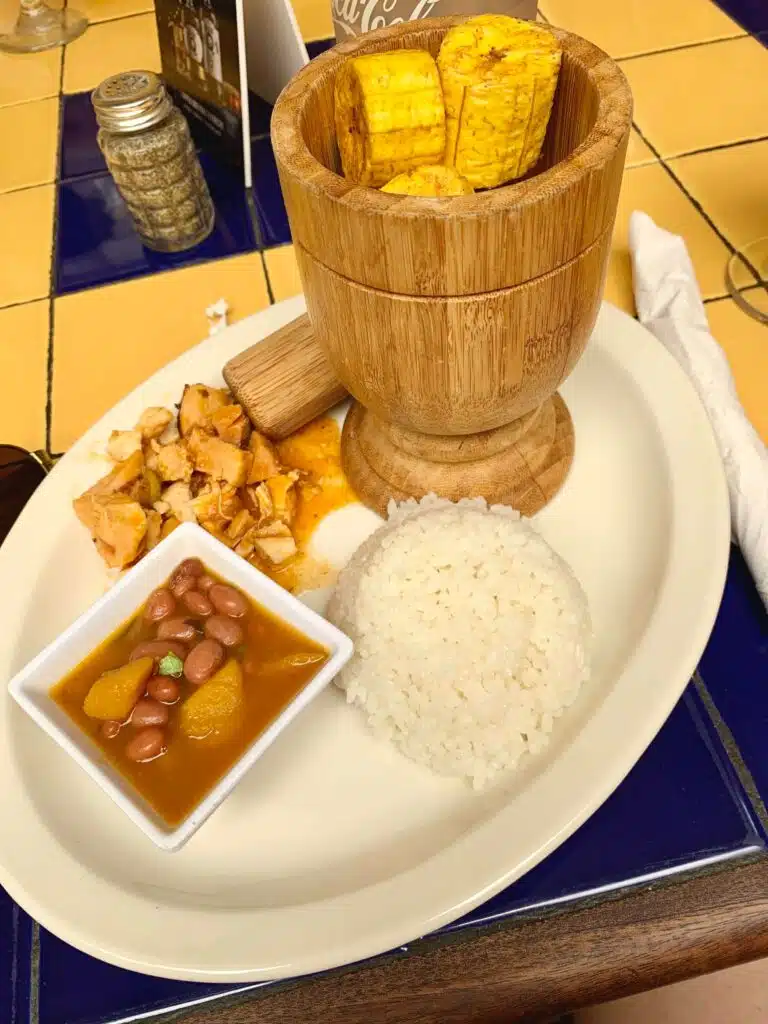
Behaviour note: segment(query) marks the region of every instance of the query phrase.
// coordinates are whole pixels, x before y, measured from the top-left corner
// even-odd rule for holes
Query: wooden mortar
[[[311,323],[335,373],[356,401],[347,419],[342,440],[343,465],[351,484],[365,503],[382,513],[388,501],[434,492],[450,499],[480,495],[533,515],[558,491],[569,469],[575,447],[569,410],[555,392],[581,356],[599,310],[631,121],[631,93],[622,71],[603,51],[575,35],[554,29],[563,46],[562,68],[543,153],[535,172],[519,183],[467,196],[439,199],[390,195],[346,181],[341,175],[334,130],[334,78],[341,64],[352,55],[401,48],[427,48],[435,57],[447,28],[466,19],[453,17],[410,22],[352,39],[321,55],[295,76],[275,104],[271,134]]]

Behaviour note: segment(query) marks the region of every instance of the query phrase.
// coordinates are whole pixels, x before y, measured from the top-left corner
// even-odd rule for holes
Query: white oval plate
[[[604,305],[588,349],[562,390],[576,425],[576,459],[564,489],[535,521],[541,532],[570,563],[588,593],[596,635],[594,678],[562,720],[547,751],[521,768],[509,784],[478,796],[456,780],[435,777],[367,734],[360,716],[332,687],[284,735],[185,849],[172,856],[157,850],[88,777],[5,694],[0,704],[0,882],[29,913],[56,935],[88,953],[128,969],[179,979],[224,982],[286,978],[355,961],[410,941],[461,916],[518,878],[564,841],[613,791],[654,737],[686,685],[707,640],[723,590],[729,543],[729,513],[722,467],[706,415],[684,374],[651,335],[620,311]],[[184,382],[220,383],[225,360],[304,311],[297,298],[235,325],[192,349],[125,398],[76,444],[36,493],[0,551],[0,677],[8,679],[86,608],[107,586],[106,574],[69,502],[107,469],[103,449],[110,430],[131,427],[144,406],[177,402]],[[316,535],[317,548],[343,561],[377,521],[356,505],[328,517]]]

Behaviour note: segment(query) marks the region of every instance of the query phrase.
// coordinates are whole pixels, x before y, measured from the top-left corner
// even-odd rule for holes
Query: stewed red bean
[[[241,593],[231,586],[216,583],[208,590],[208,597],[218,612],[232,618],[242,618],[248,610],[248,601]]]
[[[204,628],[206,636],[218,641],[226,647],[234,647],[242,643],[244,634],[242,628],[237,621],[222,615],[215,615],[206,620]]]
[[[193,557],[184,560],[179,564],[173,574],[172,578],[176,576],[189,576],[198,577],[204,574],[205,569],[200,559]]]
[[[159,640],[175,640],[189,643],[196,639],[198,635],[198,631],[195,625],[182,618],[178,618],[174,617],[163,621],[159,625],[157,631],[157,636]]]
[[[203,594],[196,590],[191,590],[184,595],[182,599],[188,610],[193,614],[200,617],[206,617],[212,614],[214,609],[210,600]]]
[[[329,653],[251,600],[246,590],[192,559],[179,566],[177,560],[138,610],[107,643],[51,689],[51,697],[76,727],[82,726],[123,781],[150,804],[158,818],[173,827],[196,809],[247,747],[268,728],[274,717],[274,701],[258,699],[258,691],[278,687],[283,702],[300,693]],[[285,666],[293,666],[291,680],[286,679]]]
[[[177,599],[181,599],[187,592],[195,588],[196,580],[194,576],[186,575],[171,579],[169,586],[173,594]]]
[[[191,684],[200,685],[208,680],[222,665],[225,657],[225,650],[221,643],[211,638],[206,638],[198,643],[188,654],[184,663],[184,675]]]
[[[135,705],[130,721],[132,726],[140,729],[149,726],[158,726],[165,725],[169,718],[169,711],[166,705],[151,698],[142,698]]]
[[[186,657],[187,651],[185,644],[174,640],[156,640],[154,641],[144,641],[138,644],[130,654],[129,661],[133,661],[142,657],[151,657],[159,660],[171,653],[182,659]]]
[[[151,594],[145,606],[144,613],[145,620],[152,622],[160,621],[172,615],[176,607],[176,602],[174,596],[168,588],[163,587],[156,590]]]
[[[196,558],[184,559],[174,571],[169,581],[169,588],[176,597],[180,597],[189,590],[194,588],[196,579],[204,573],[204,568],[201,561]]]
[[[143,762],[152,760],[165,752],[166,748],[166,742],[164,730],[158,726],[151,726],[137,731],[125,748],[125,754],[128,759],[135,762]]]
[[[180,696],[180,684],[174,679],[167,676],[153,676],[148,682],[146,687],[147,695],[155,700],[167,705],[173,704],[177,702]]]

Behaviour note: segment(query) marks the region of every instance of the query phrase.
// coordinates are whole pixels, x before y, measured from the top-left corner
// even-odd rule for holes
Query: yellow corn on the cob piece
[[[491,188],[522,176],[535,164],[539,157],[552,107],[561,59],[561,49],[553,33],[541,25],[503,15],[483,15],[450,29],[443,39],[438,60],[445,102],[447,134],[445,164],[454,166],[475,188]]]
[[[474,193],[474,189],[468,181],[460,176],[454,168],[436,165],[418,167],[414,170],[398,175],[380,189],[384,193],[430,197],[455,196]]]
[[[421,50],[400,50],[361,56],[347,60],[337,75],[335,86],[335,118],[337,138],[344,176],[360,184],[378,187],[391,180],[396,175],[422,165],[442,162],[445,145],[445,112],[439,75],[435,61],[429,52]]]

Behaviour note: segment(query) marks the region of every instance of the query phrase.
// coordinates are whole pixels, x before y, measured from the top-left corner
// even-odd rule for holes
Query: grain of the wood
[[[536,427],[530,415],[547,401],[575,364],[587,341],[599,308],[601,279],[611,244],[608,233],[573,260],[541,278],[508,289],[477,296],[442,298],[406,297],[369,288],[335,274],[296,246],[311,321],[335,371],[357,400],[393,429],[380,443],[379,459],[367,454],[367,465],[361,464],[359,447],[343,455],[352,486],[365,502],[381,513],[389,497],[420,496],[431,491],[449,499],[482,495],[490,501],[504,501],[532,516],[556,493],[570,466],[570,456],[563,461],[552,448],[555,433]],[[474,475],[437,465],[446,458],[446,441],[452,435],[468,449],[501,442],[506,435],[514,437],[506,463],[500,453]],[[397,432],[410,435],[409,451],[385,453],[384,448],[397,444]],[[351,431],[344,432],[343,448],[354,443]],[[538,478],[539,466],[547,468],[547,475]],[[392,485],[387,494],[382,479]]]
[[[284,438],[316,417],[326,412],[345,398],[347,393],[333,371],[323,350],[317,342],[308,317],[303,315],[285,326],[263,341],[241,352],[224,366],[223,375],[234,396],[243,407],[257,430],[276,440]]]
[[[567,408],[558,394],[534,412],[535,426],[492,454],[467,461],[461,447],[465,438],[451,438],[460,457],[453,461],[446,458],[445,439],[440,461],[405,451],[392,442],[382,422],[355,402],[344,425],[342,453],[344,471],[354,490],[364,496],[373,509],[384,516],[389,501],[435,493],[451,500],[481,496],[491,503],[511,504],[524,515],[531,516],[540,510],[560,488],[571,466],[574,449],[573,425]],[[497,431],[481,436],[485,439],[493,438]],[[501,428],[498,433],[509,434],[508,428]],[[431,438],[421,435],[422,442]]]
[[[440,465],[447,435],[466,435],[470,447],[488,442],[487,432],[505,428],[521,435],[524,424],[513,424],[548,401],[582,354],[599,307],[631,118],[631,97],[622,71],[600,50],[567,32],[557,32],[563,46],[563,65],[541,162],[528,180],[492,191],[446,200],[390,196],[339,178],[333,114],[333,79],[349,54],[418,45],[436,53],[446,29],[464,19],[440,18],[408,23],[344,43],[300,72],[282,94],[272,118],[272,135],[310,320],[338,378],[355,398],[381,421],[422,437],[407,451],[392,450],[393,434],[384,437],[371,420],[357,443],[357,421],[344,432],[342,455],[360,498],[380,511],[386,487],[393,496],[436,493],[453,498],[485,491],[483,496],[534,512],[555,493],[569,466],[573,439],[553,450],[554,430],[528,424],[530,436],[517,439],[505,466],[500,453],[490,464],[462,472]]]
[[[686,881],[675,881],[654,889],[647,887],[587,909],[481,931],[479,935],[459,936],[449,945],[416,951],[395,960],[364,965],[347,973],[332,972],[228,1008],[195,1013],[186,1018],[186,1024],[303,1024],[309,1021],[327,1021],[336,1024],[504,1024],[521,1019],[534,1020],[682,980],[768,955],[768,856],[746,867],[731,867]]]
[[[524,433],[536,428],[538,419],[545,415],[546,402],[530,413],[515,420],[511,423],[493,430],[467,435],[426,435],[403,428],[396,424],[380,419],[369,411],[368,415],[376,420],[377,426],[393,446],[405,453],[418,457],[428,457],[435,462],[456,463],[491,457],[519,441]]]
[[[381,418],[422,434],[465,435],[493,430],[531,412],[552,395],[582,353],[591,332],[600,305],[602,275],[610,249],[610,234],[606,234],[573,260],[544,276],[508,289],[471,296],[416,298],[373,289],[337,275],[296,245],[296,253],[310,317],[318,339],[339,378],[355,398]]]

